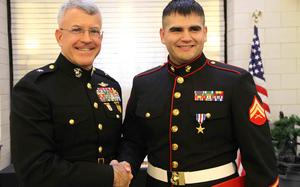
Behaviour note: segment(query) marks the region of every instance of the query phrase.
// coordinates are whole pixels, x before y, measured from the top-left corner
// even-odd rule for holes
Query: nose
[[[81,40],[84,42],[90,42],[91,41],[91,37],[89,31],[87,30],[85,30],[82,34]]]
[[[183,32],[182,35],[181,39],[184,41],[191,41],[192,40],[191,33],[187,30]]]

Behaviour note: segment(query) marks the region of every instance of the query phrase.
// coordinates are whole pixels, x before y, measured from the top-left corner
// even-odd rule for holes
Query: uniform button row
[[[173,151],[177,151],[179,147],[179,145],[175,143],[172,144],[172,149]]]
[[[178,169],[178,165],[179,165],[177,161],[172,161],[172,168],[176,169],[177,167]]]
[[[69,122],[70,125],[74,125],[75,124],[75,120],[74,119],[70,119]]]
[[[101,147],[100,145],[98,148],[99,153],[102,153],[103,149],[102,145]]]
[[[177,81],[178,84],[180,84],[184,83],[184,78],[182,77],[178,77],[176,81]]]
[[[172,113],[174,116],[178,116],[180,113],[179,109],[173,109]]]
[[[175,125],[171,127],[172,132],[174,133],[178,131],[178,126]]]
[[[175,98],[178,99],[181,97],[181,93],[179,92],[175,92],[174,95]]]
[[[99,109],[97,108],[99,107],[97,102],[94,102],[93,105],[95,109]]]
[[[92,84],[91,83],[87,83],[87,88],[91,90],[92,88]]]

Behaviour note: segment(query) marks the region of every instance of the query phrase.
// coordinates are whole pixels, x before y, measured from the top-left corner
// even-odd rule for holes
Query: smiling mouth
[[[82,51],[91,51],[95,48],[81,48],[75,47],[77,50]]]
[[[194,47],[194,45],[183,45],[179,46],[176,46],[181,49],[186,50],[190,49]]]

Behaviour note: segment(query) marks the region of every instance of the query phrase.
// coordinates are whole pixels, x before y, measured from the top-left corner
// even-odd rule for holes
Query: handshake
[[[116,160],[112,160],[110,163],[110,164],[113,168],[114,172],[114,176],[113,187],[128,187],[133,177],[131,170],[131,167],[129,163],[125,161],[119,162]]]

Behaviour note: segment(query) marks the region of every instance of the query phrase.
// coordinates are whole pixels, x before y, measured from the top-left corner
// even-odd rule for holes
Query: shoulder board
[[[115,82],[118,82],[116,80],[103,71],[99,69],[95,68],[95,69],[94,73],[100,76],[105,77]]]
[[[211,67],[221,70],[234,73],[237,74],[242,74],[247,72],[246,70],[239,67],[223,63],[211,60],[207,63],[210,67]]]
[[[53,63],[46,65],[37,69],[33,70],[26,75],[28,77],[34,80],[38,79],[41,76],[48,73],[55,72],[55,71],[57,68],[55,64]]]
[[[158,66],[148,70],[136,75],[136,77],[139,77],[148,75],[158,71],[166,65],[166,62],[165,64]]]

